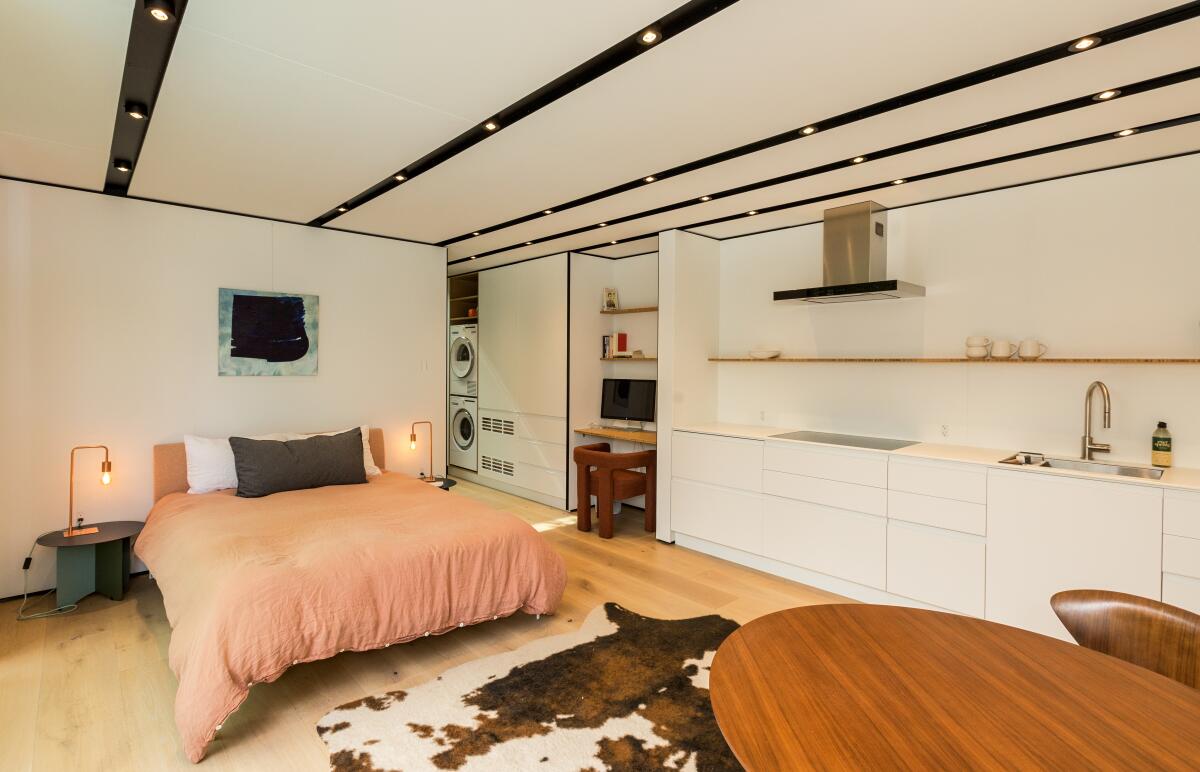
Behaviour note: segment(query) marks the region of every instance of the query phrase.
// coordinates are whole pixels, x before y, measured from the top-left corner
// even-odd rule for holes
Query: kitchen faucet
[[[1111,445],[1093,442],[1091,425],[1092,411],[1092,394],[1098,387],[1103,397],[1103,428],[1111,428],[1111,406],[1109,389],[1102,381],[1094,381],[1089,386],[1085,395],[1084,410],[1085,417],[1084,426],[1084,434],[1081,441],[1082,451],[1081,458],[1085,460],[1092,460],[1095,452],[1107,453],[1111,451]]]

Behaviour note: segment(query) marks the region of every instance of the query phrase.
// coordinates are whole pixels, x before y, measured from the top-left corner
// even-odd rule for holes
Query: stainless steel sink
[[[1050,457],[1037,453],[1022,452],[1002,460],[1001,463],[1024,466],[1047,467],[1136,478],[1158,480],[1162,477],[1164,470],[1160,468],[1107,463],[1099,461]]]

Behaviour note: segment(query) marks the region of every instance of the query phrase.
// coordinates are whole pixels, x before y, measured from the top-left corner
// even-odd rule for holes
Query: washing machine
[[[450,384],[449,394],[453,395],[474,397],[478,395],[478,329],[476,325],[455,325],[450,328],[449,368]]]
[[[449,463],[454,466],[473,471],[478,471],[477,415],[477,401],[474,397],[458,396],[450,396],[450,426]]]

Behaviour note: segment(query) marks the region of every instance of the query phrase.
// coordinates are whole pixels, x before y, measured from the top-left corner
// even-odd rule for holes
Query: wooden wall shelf
[[[600,357],[601,361],[612,362],[616,361],[623,362],[648,362],[657,361],[657,357],[653,356],[648,356],[644,357]]]
[[[477,314],[476,316],[450,317],[449,321],[453,323],[454,322],[477,322],[479,318]]]
[[[710,357],[709,362],[807,363],[919,363],[1017,364],[1021,365],[1044,364],[1180,364],[1195,365],[1200,364],[1200,358],[1102,358],[1098,357],[1056,358],[1044,357],[1036,360],[1008,359],[986,359],[915,357],[911,358],[893,357],[843,357],[829,358],[807,357],[781,357],[773,359],[758,359],[750,357]]]
[[[629,308],[607,309],[602,309],[600,313],[604,315],[614,315],[657,312],[659,307],[655,306],[656,307],[637,307]]]

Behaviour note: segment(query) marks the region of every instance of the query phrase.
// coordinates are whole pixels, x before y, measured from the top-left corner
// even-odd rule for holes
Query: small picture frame
[[[603,310],[608,311],[618,310],[619,308],[618,294],[616,288],[605,288],[603,298]]]
[[[604,335],[602,338],[602,359],[608,359],[612,357],[611,344],[611,335]]]

